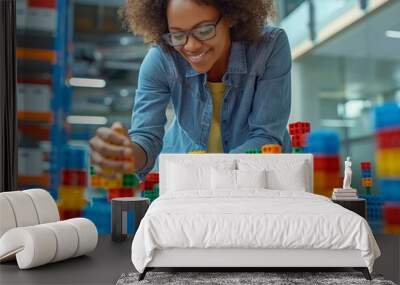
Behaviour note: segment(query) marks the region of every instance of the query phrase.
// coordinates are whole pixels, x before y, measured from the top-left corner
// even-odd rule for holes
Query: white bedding
[[[328,198],[310,193],[297,191],[284,191],[260,189],[243,189],[239,191],[221,191],[210,193],[195,191],[174,192],[166,193],[153,202],[142,220],[134,238],[132,246],[132,261],[136,269],[141,273],[152,259],[154,250],[169,248],[255,248],[324,249],[358,249],[371,273],[374,261],[381,254],[366,220],[354,213],[332,202]]]

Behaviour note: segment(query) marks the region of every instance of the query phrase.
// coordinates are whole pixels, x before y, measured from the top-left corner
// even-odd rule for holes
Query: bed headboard
[[[304,162],[305,172],[305,180],[300,183],[305,183],[305,185],[298,185],[303,187],[308,192],[313,192],[313,158],[312,154],[160,154],[159,161],[159,190],[160,195],[166,192],[166,187],[168,179],[167,170],[168,161],[177,163],[182,162],[197,165],[211,165],[215,164],[220,160],[225,160],[223,161],[231,160],[235,162],[240,161],[262,161],[262,164],[269,165],[280,163],[299,163]]]

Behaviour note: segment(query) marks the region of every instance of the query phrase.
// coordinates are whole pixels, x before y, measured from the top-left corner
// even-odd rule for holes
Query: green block
[[[262,153],[261,150],[255,149],[251,149],[253,150],[248,150],[244,153],[251,154],[255,154]]]
[[[137,174],[126,174],[124,175],[123,176],[123,186],[126,187],[130,187],[134,188],[138,186],[139,185],[139,181],[136,175]]]
[[[293,147],[292,149],[292,153],[304,153],[304,148],[300,147]]]
[[[94,166],[90,166],[90,175],[92,176],[96,174],[95,171]]]

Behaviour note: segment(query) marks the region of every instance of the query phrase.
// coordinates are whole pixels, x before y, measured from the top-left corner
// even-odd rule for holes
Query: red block
[[[306,147],[307,145],[307,134],[298,134],[296,135],[292,135],[291,138],[292,147]]]
[[[340,171],[340,160],[339,156],[335,155],[336,156],[314,156],[314,171],[332,172],[336,172]]]
[[[51,8],[56,8],[56,0],[28,0],[28,5],[29,7],[42,8],[48,8],[53,9]]]
[[[154,183],[154,184],[159,183],[159,173],[155,172],[152,172],[147,175],[145,180],[149,182]]]
[[[63,170],[61,174],[61,184],[67,186],[86,186],[87,180],[87,175],[86,171],[82,170]]]
[[[400,203],[385,203],[383,209],[384,220],[385,220],[387,224],[394,225],[400,225]]]
[[[81,211],[83,210],[71,210],[59,209],[60,219],[63,220],[79,217],[82,217],[83,212]]]
[[[130,188],[110,188],[108,191],[108,201],[110,201],[114,198],[125,197],[132,197],[134,194],[134,189]]]
[[[139,184],[139,188],[144,191],[145,190],[149,190],[153,189],[154,185],[158,183],[154,183],[146,180],[147,181],[141,182]]]
[[[310,131],[310,123],[308,122],[295,122],[290,124],[289,125],[289,132],[291,135],[304,134],[309,133]]]
[[[371,162],[367,161],[364,161],[360,163],[361,169],[364,170],[370,170],[371,168]]]
[[[379,149],[394,148],[400,147],[400,128],[395,128],[393,129],[388,129],[377,132],[376,137],[377,144]]]

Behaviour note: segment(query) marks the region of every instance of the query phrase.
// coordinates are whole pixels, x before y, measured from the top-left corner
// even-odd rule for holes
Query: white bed
[[[142,221],[135,235],[132,245],[132,261],[137,270],[142,273],[140,279],[144,278],[146,272],[156,267],[238,267],[352,267],[362,270],[367,279],[380,252],[367,222],[360,216],[332,202],[328,198],[312,194],[312,154],[277,154],[273,155],[237,154],[161,154],[160,159],[160,197],[153,202]],[[231,185],[229,175],[234,175],[235,185]],[[264,177],[267,183],[262,187]]]

